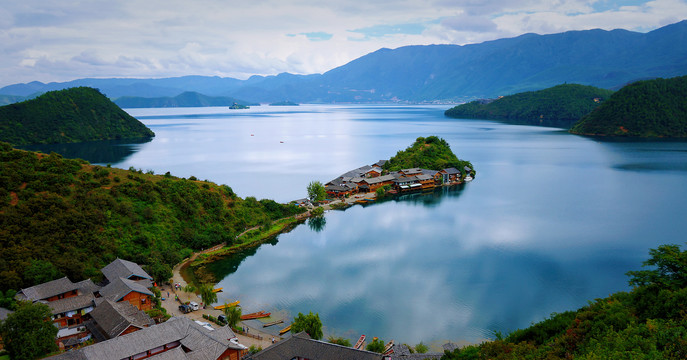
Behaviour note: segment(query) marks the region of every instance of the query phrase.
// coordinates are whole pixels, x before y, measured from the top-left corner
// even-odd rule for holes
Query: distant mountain
[[[462,46],[450,45],[408,46],[395,49],[381,49],[323,74],[305,75],[281,74],[274,76],[254,76],[246,80],[227,78],[194,76],[160,79],[82,79],[69,82],[44,84],[36,82],[12,85],[0,89],[0,94],[25,96],[32,93],[74,86],[89,86],[98,88],[110,97],[133,96],[152,97],[175,96],[188,90],[211,96],[228,96],[252,102],[276,102],[287,98],[297,103],[374,102],[464,101],[479,98],[490,98],[522,92],[543,89],[567,82],[606,88],[615,88],[640,79],[687,75],[687,46],[678,46],[687,43],[687,20],[644,33],[621,30],[598,30],[572,31],[548,35],[527,34],[516,37]]]
[[[35,99],[0,107],[0,140],[16,145],[34,144],[67,143],[102,140],[151,137],[155,134],[139,121],[126,113],[97,90],[85,87],[79,87],[45,93]]]
[[[575,84],[564,84],[547,89],[520,93],[493,100],[478,100],[451,108],[445,112],[446,116],[458,118],[497,120],[520,124],[549,126],[569,128],[582,117],[590,112],[610,97],[613,91],[594,87]]]
[[[234,104],[247,105],[254,105],[244,101],[229,97],[211,97],[195,92],[185,92],[173,97],[164,97],[150,98],[125,96],[115,99],[114,103],[123,108],[149,108],[172,107],[195,107],[218,106],[230,106]]]
[[[610,99],[579,121],[570,131],[575,134],[590,135],[602,135],[636,137],[687,137],[687,83],[687,76],[668,79],[658,79],[636,82],[621,89],[612,95]]]

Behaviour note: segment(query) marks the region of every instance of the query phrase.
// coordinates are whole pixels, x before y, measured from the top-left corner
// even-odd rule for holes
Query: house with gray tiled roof
[[[401,344],[396,344],[392,347],[390,355],[391,359],[392,360],[438,360],[442,357],[443,353],[411,353],[409,348],[405,345]]]
[[[102,341],[143,329],[143,328],[155,325],[154,320],[144,312],[127,302],[114,302],[108,299],[100,298],[96,301],[97,307],[91,312],[92,324],[94,326],[89,326],[89,329],[95,338]]]
[[[253,355],[249,355],[246,359],[255,360],[273,360],[296,359],[321,360],[337,360],[346,359],[369,360],[387,360],[391,358],[378,353],[362,350],[358,350],[353,348],[321,341],[311,339],[305,332],[301,332],[285,340],[279,342]]]
[[[153,278],[137,264],[133,262],[118,258],[117,258],[105,267],[101,269],[101,271],[107,280],[111,282],[118,278],[122,278],[136,281],[141,280],[146,280],[150,281],[150,285],[152,285]]]
[[[65,276],[61,278],[20,290],[15,297],[17,300],[26,301],[40,301],[38,300],[52,301],[71,296],[77,296],[79,285],[75,284]]]
[[[124,335],[75,350],[66,352],[49,358],[55,360],[106,360],[139,359],[145,358],[153,360],[199,360],[238,359],[246,353],[247,348],[238,343],[235,335],[229,327],[209,330],[189,319],[184,317],[174,317],[161,324],[152,326]]]
[[[140,310],[148,310],[152,309],[152,301],[153,293],[140,282],[120,277],[113,280],[100,290],[100,295],[105,298],[115,302],[127,301]]]

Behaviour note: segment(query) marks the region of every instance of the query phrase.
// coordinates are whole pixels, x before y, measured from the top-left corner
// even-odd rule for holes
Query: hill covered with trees
[[[117,257],[124,258],[146,266],[149,273],[159,281],[171,277],[171,267],[195,251],[225,242],[232,244],[239,233],[250,227],[270,224],[273,220],[303,212],[298,206],[280,204],[270,200],[237,197],[229,186],[200,181],[173,177],[169,174],[155,175],[133,169],[125,170],[91,165],[81,160],[65,159],[55,153],[49,155],[14,149],[6,143],[0,143],[0,290],[17,289],[30,286],[67,275],[73,282],[92,277],[96,282],[101,275],[99,269]]]
[[[418,137],[414,143],[404,150],[398,151],[396,155],[392,157],[383,165],[383,169],[389,171],[397,171],[402,169],[415,168],[420,168],[438,170],[453,167],[465,173],[464,167],[472,168],[471,175],[474,176],[474,168],[469,161],[458,159],[451,149],[449,144],[443,139],[436,136],[430,136],[428,137]]]
[[[62,143],[70,143],[101,140],[153,137],[154,133],[138,120],[128,114],[113,103],[96,89],[85,87],[79,87],[62,90],[48,92],[34,99],[8,105],[0,107],[0,140],[16,145]]]
[[[230,106],[234,104],[247,105],[255,105],[230,97],[221,97],[208,96],[195,92],[187,91],[173,97],[157,97],[153,98],[126,96],[118,98],[114,100],[115,104],[123,108],[149,108],[172,107],[195,107],[218,106]]]
[[[457,106],[445,111],[445,115],[453,118],[482,119],[497,120],[521,124],[549,126],[569,128],[582,117],[590,112],[610,97],[613,92],[609,90],[594,87],[575,84],[562,84],[544,90],[525,92],[503,97],[492,101],[479,100]]]
[[[575,124],[570,130],[573,134],[637,137],[687,137],[687,76],[666,79],[659,79],[639,81],[624,87],[611,96],[609,100]]]
[[[497,333],[497,340],[446,352],[442,360],[504,359],[686,359],[687,353],[687,251],[682,251],[678,245],[663,245],[650,251],[651,258],[642,264],[650,269],[627,272],[630,279],[629,284],[635,287],[629,292],[620,292],[603,299],[596,299],[581,309],[552,315],[547,319],[525,329],[517,330],[504,337]]]

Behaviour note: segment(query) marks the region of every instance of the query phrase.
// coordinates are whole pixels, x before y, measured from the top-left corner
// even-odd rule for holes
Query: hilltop
[[[77,86],[97,87],[110,97],[133,96],[153,97],[174,96],[185,91],[194,91],[210,96],[228,96],[253,102],[270,103],[287,99],[297,103],[368,102],[411,102],[434,101],[460,102],[481,98],[489,98],[548,88],[562,83],[575,83],[609,89],[618,88],[635,80],[687,75],[687,47],[675,44],[684,44],[687,37],[687,21],[682,21],[645,33],[617,29],[609,31],[599,29],[543,35],[533,33],[474,44],[452,45],[405,46],[395,49],[380,49],[322,74],[298,75],[284,73],[271,76],[253,76],[245,80],[205,76],[189,76],[160,79],[81,79],[68,82],[46,84],[38,82],[10,85],[0,89],[0,94],[26,96],[38,92]]]
[[[452,167],[464,172],[464,167],[475,169],[469,161],[458,159],[451,149],[449,144],[443,139],[436,136],[429,136],[427,137],[418,137],[414,143],[404,150],[398,151],[396,155],[392,157],[383,165],[383,169],[389,171],[397,171],[403,169],[416,168],[433,169],[438,170]],[[474,178],[474,169],[471,174]]]
[[[34,99],[8,105],[0,107],[0,140],[16,145],[84,142],[89,141],[153,137],[154,133],[139,121],[125,112],[96,89],[85,87],[78,87],[46,93]]]
[[[687,82],[687,76],[668,79],[659,79],[640,81],[624,87],[610,97],[610,99],[588,115],[581,119],[569,132],[584,135],[622,136],[631,137],[687,137]]]
[[[0,290],[17,289],[30,286],[64,276],[76,281],[88,278],[98,281],[99,269],[117,257],[129,259],[137,263],[148,266],[149,273],[159,281],[170,278],[172,266],[194,252],[225,242],[230,246],[236,242],[236,235],[248,228],[270,224],[275,220],[302,212],[296,205],[283,205],[270,200],[258,200],[253,197],[239,198],[228,185],[219,185],[206,181],[198,181],[194,176],[184,179],[169,175],[156,175],[131,168],[127,170],[91,165],[82,160],[65,159],[55,153],[49,155],[14,149],[6,143],[0,143],[0,260]]]
[[[564,84],[542,90],[515,94],[490,101],[475,101],[454,107],[445,112],[446,116],[456,118],[497,120],[521,124],[551,126],[569,128],[582,117],[590,112],[610,97],[613,92],[609,90],[594,87],[575,84]]]

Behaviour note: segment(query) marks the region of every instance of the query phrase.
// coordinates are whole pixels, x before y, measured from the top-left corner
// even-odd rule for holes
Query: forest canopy
[[[466,173],[465,167],[470,168],[470,172],[474,177],[474,169],[472,165],[469,161],[458,159],[451,149],[449,144],[443,139],[436,136],[429,136],[427,137],[418,137],[414,143],[404,150],[398,151],[396,155],[392,157],[383,165],[383,169],[389,171],[397,171],[402,169],[415,168],[421,168],[435,170],[440,170],[452,167]]]
[[[226,242],[230,245],[234,242],[237,234],[250,227],[268,224],[277,219],[303,212],[298,206],[279,204],[272,200],[237,197],[229,186],[203,181],[173,177],[169,174],[155,175],[131,168],[127,170],[91,165],[84,161],[67,159],[55,153],[49,155],[14,149],[6,143],[0,143],[0,290],[24,288],[67,275],[73,282],[92,277],[97,282],[101,275],[99,269],[118,257],[144,265],[147,271],[158,280],[166,280],[173,266],[194,251]]]
[[[569,128],[582,117],[597,107],[611,96],[612,91],[595,87],[575,84],[563,84],[546,89],[515,94],[492,100],[479,100],[457,106],[447,110],[444,115],[455,118],[478,119],[498,120],[523,124],[549,126]]]
[[[682,138],[687,137],[687,87],[687,76],[666,79],[659,79],[640,81],[627,85],[611,96],[609,100],[575,124],[570,131],[575,134],[635,137],[667,137]]]
[[[142,123],[124,111],[96,89],[85,87],[80,87],[48,92],[34,99],[8,105],[0,107],[0,140],[15,145],[69,143],[104,140],[140,138],[153,137],[154,133]]]

